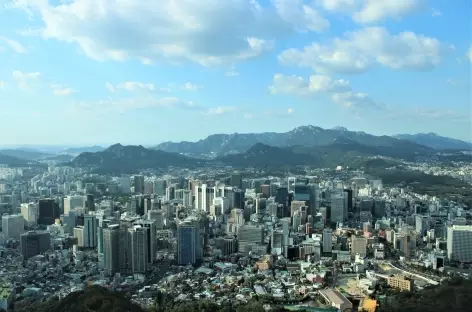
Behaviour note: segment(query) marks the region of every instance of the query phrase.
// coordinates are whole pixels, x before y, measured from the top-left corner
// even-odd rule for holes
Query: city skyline
[[[164,1],[157,9],[154,4],[123,0],[118,7],[111,1],[74,0],[70,1],[50,1],[14,0],[3,1],[0,10],[0,102],[3,119],[0,129],[8,134],[2,141],[2,145],[23,145],[38,144],[78,146],[115,143],[151,145],[166,141],[196,141],[215,133],[285,132],[302,125],[315,125],[326,129],[340,126],[377,135],[432,132],[470,142],[472,135],[470,99],[470,67],[472,60],[468,17],[472,4],[464,0],[455,1],[453,6],[440,1],[394,1],[328,0],[303,1],[273,0],[255,1],[229,0],[224,2],[206,1]]]

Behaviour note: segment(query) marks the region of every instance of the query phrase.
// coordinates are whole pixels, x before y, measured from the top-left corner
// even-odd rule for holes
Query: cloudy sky
[[[105,144],[119,142],[126,144],[153,144],[169,140],[197,140],[213,133],[286,131],[297,126],[311,124],[326,128],[338,126],[379,134],[430,132],[471,141],[471,90],[470,69],[472,65],[471,24],[472,1],[466,0],[149,0],[0,0],[0,107],[2,144]]]

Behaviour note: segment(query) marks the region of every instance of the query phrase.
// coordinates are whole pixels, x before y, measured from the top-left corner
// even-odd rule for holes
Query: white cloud
[[[466,55],[469,61],[472,63],[472,46],[471,44],[468,50]]]
[[[238,73],[237,71],[233,69],[231,70],[230,70],[226,72],[225,73],[226,76],[230,77],[234,77],[239,75],[239,71]]]
[[[68,96],[72,94],[77,92],[77,91],[73,89],[63,85],[56,84],[52,84],[51,87],[52,90],[54,95],[59,96]]]
[[[304,4],[304,2],[300,0],[275,0],[273,1],[277,11],[282,19],[289,23],[294,25],[300,31],[308,31],[321,32],[329,28],[330,24],[328,20],[323,17],[320,13],[311,6]]]
[[[290,49],[283,51],[278,57],[280,62],[285,65],[293,65],[303,67],[310,67],[320,72],[359,73],[364,71],[377,64],[393,69],[418,70],[429,70],[438,65],[445,54],[452,50],[451,46],[442,45],[437,39],[428,37],[410,32],[405,32],[395,35],[390,34],[384,27],[368,27],[360,30],[346,33],[344,38],[335,38],[328,44],[313,43],[302,50]]]
[[[404,16],[412,13],[418,11],[423,8],[424,1],[418,0],[365,0],[363,5],[360,10],[355,12],[353,15],[353,20],[359,23],[373,23],[389,18],[400,19]]]
[[[184,84],[181,88],[182,89],[188,91],[197,91],[203,88],[203,86],[201,86],[188,82]]]
[[[146,83],[127,81],[129,82],[124,82],[117,85],[115,89],[122,89],[131,92],[142,90],[147,91],[156,91],[156,88],[154,84],[150,83]]]
[[[108,82],[105,83],[105,87],[109,92],[114,93],[118,90],[124,90],[128,92],[137,92],[141,91],[154,92],[160,91],[158,92],[168,92],[171,90],[168,88],[160,88],[156,87],[153,83],[147,83],[131,81],[126,81],[128,82],[123,82],[116,85],[114,85]]]
[[[356,109],[385,109],[386,107],[382,105],[377,103],[370,98],[368,94],[362,93],[356,93],[349,91],[348,92],[336,93],[332,95],[332,100],[336,103],[340,104],[347,108]]]
[[[120,0],[118,5],[116,1],[94,0],[71,0],[66,3],[53,5],[48,1],[24,0],[16,0],[17,7],[32,13],[44,24],[41,33],[44,38],[51,38],[78,45],[86,55],[95,60],[117,60],[136,59],[146,64],[162,61],[179,62],[189,60],[206,66],[235,63],[256,57],[273,47],[274,41],[297,31],[320,31],[328,27],[329,23],[306,1],[273,0],[267,5],[261,6],[254,0],[227,0],[223,1],[207,0],[160,0],[158,5],[153,1]]]
[[[115,88],[111,83],[107,82],[105,84],[106,89],[110,92],[114,93],[116,90]]]
[[[39,72],[22,72],[17,70],[13,72],[13,77],[18,83],[18,87],[23,90],[30,90],[33,84],[39,80],[41,75]]]
[[[228,113],[234,112],[238,109],[237,108],[232,106],[229,106],[225,107],[220,107],[210,108],[205,111],[204,114],[209,115],[220,115]]]
[[[273,78],[273,84],[269,87],[269,91],[273,94],[291,94],[299,96],[303,96],[323,92],[338,92],[350,90],[350,86],[348,81],[342,79],[340,80],[334,80],[327,76],[323,75],[314,75],[310,76],[309,81],[307,81],[301,77],[292,75],[293,76],[285,76],[277,73]]]
[[[13,40],[3,36],[0,36],[0,41],[2,41],[6,43],[15,53],[23,54],[27,52],[27,50],[22,44],[17,41]]]
[[[422,0],[316,0],[316,3],[325,10],[331,12],[349,14],[356,23],[364,24],[380,22],[380,21],[388,19],[394,19],[398,20],[410,14],[420,11],[425,8],[426,1]]]
[[[442,12],[440,10],[436,9],[432,9],[432,13],[431,13],[433,17],[437,17],[442,16]]]

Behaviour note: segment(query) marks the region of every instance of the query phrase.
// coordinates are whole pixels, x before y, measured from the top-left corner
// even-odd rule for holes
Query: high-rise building
[[[21,204],[21,213],[25,221],[28,226],[33,226],[37,224],[38,214],[38,204],[34,203],[23,203],[25,204]]]
[[[122,174],[120,180],[120,184],[119,184],[121,192],[125,194],[129,194],[131,189],[131,180],[129,175],[126,175]]]
[[[98,240],[97,241],[98,219],[93,215],[86,215],[84,216],[83,237],[83,246],[86,248],[96,248]]]
[[[131,228],[127,229],[130,237],[131,261],[131,268],[133,273],[145,273],[149,268],[149,263],[148,259],[149,255],[148,242],[148,230],[138,225],[136,225]]]
[[[164,226],[164,222],[165,218],[164,214],[165,214],[163,210],[151,210],[149,211],[148,212],[148,220],[153,221],[155,224],[157,230],[162,230]]]
[[[45,252],[50,249],[50,233],[45,231],[44,232],[38,231],[30,231],[25,233],[20,236],[20,249],[24,260],[29,258],[40,254]]]
[[[85,210],[87,213],[91,211],[95,211],[95,207],[94,196],[91,194],[87,194],[86,197],[86,208]]]
[[[17,214],[11,215],[5,214],[3,215],[2,216],[2,230],[4,235],[4,239],[14,239],[18,241],[20,240],[20,236],[24,233],[24,229],[25,221],[22,214]]]
[[[76,226],[73,230],[74,239],[75,237],[77,240],[77,245],[80,247],[84,247],[84,226]]]
[[[51,225],[55,223],[55,219],[60,217],[59,210],[59,208],[57,204],[54,200],[55,199],[41,199],[40,198],[38,206],[39,204],[38,224],[43,225]]]
[[[138,222],[134,224],[142,227],[144,232],[145,232],[146,238],[146,247],[147,251],[146,252],[148,265],[151,266],[155,258],[156,252],[157,241],[156,234],[156,226],[155,222],[147,220],[141,220]]]
[[[335,194],[334,193],[331,197],[331,216],[330,218],[332,222],[341,223],[343,223],[347,217],[348,216],[344,215],[345,211],[345,199],[343,195]]]
[[[161,196],[165,196],[166,195],[167,181],[165,180],[159,179],[154,181],[154,194]]]
[[[183,265],[194,264],[201,260],[202,251],[202,247],[200,233],[200,228],[197,222],[193,221],[184,221],[179,223],[177,229],[177,259],[179,265]]]
[[[323,246],[323,253],[331,253],[332,251],[332,243],[333,239],[332,238],[332,230],[329,228],[325,228],[323,231],[322,238]]]
[[[359,254],[363,257],[366,256],[367,250],[367,239],[364,237],[356,237],[352,236],[351,239],[351,255],[354,255]]]
[[[472,262],[472,226],[454,225],[447,228],[447,254],[448,258],[452,261],[465,262]]]
[[[232,174],[230,178],[230,185],[233,187],[241,189],[243,187],[242,182],[242,175],[239,173],[234,173],[236,174]]]
[[[64,203],[63,201],[64,207],[64,214],[68,214],[71,210],[77,210],[75,209],[81,210],[85,208],[85,199],[87,199],[83,196],[74,195],[76,196],[68,196],[64,198]]]
[[[237,238],[238,238],[238,252],[243,253],[245,253],[246,246],[247,246],[252,243],[257,243],[255,244],[261,243],[263,242],[264,228],[258,225],[246,224],[248,225],[243,225],[239,227]]]
[[[134,192],[137,194],[143,194],[144,192],[144,176],[140,175],[135,175],[134,178]]]
[[[105,270],[112,272],[117,272],[123,269],[125,266],[124,252],[123,249],[125,247],[122,243],[122,231],[118,225],[111,225],[107,228],[103,229],[103,244],[104,266]]]

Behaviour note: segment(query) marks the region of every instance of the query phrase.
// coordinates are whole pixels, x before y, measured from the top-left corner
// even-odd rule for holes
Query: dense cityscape
[[[321,169],[304,167],[304,174],[285,173],[276,177],[268,169],[217,167],[185,168],[149,169],[136,173],[98,174],[88,169],[48,160],[31,166],[5,166],[0,169],[0,207],[2,212],[1,255],[1,309],[28,310],[33,305],[53,297],[66,298],[69,294],[96,286],[129,294],[132,301],[144,309],[157,308],[159,295],[176,304],[203,301],[221,305],[243,306],[257,299],[265,310],[276,309],[319,311],[375,311],[393,304],[388,298],[395,291],[415,292],[440,284],[452,275],[469,278],[469,265],[472,261],[472,227],[468,204],[451,198],[418,194],[409,185],[384,185],[382,180],[359,169],[338,167]],[[466,162],[445,166],[422,165],[409,163],[409,170],[442,176],[452,176],[470,184],[470,165]]]

